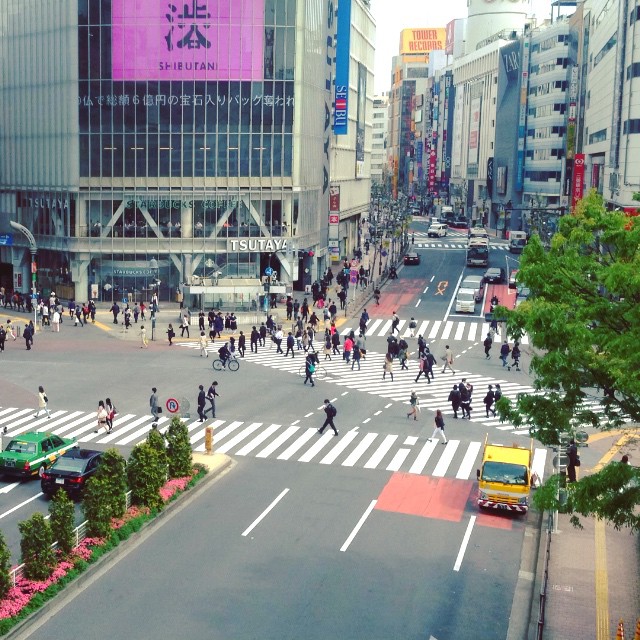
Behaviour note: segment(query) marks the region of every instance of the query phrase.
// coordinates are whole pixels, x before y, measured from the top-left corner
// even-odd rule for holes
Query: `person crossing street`
[[[333,421],[337,414],[337,410],[332,404],[329,399],[324,399],[324,410],[326,417],[322,427],[318,429],[318,433],[322,435],[326,427],[329,426],[334,430],[334,436],[339,436],[339,433]]]

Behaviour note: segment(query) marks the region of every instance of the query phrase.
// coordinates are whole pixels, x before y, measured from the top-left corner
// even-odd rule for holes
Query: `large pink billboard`
[[[264,0],[112,0],[112,74],[114,80],[234,80],[251,81],[263,79],[264,39]]]

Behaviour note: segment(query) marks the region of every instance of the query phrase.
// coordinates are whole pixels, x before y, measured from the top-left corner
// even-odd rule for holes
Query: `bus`
[[[473,266],[484,267],[488,266],[489,258],[489,245],[487,240],[480,238],[472,238],[469,242],[466,255],[466,263],[469,267]]]

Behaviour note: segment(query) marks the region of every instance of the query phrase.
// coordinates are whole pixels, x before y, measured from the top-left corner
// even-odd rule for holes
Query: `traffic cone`
[[[624,630],[624,626],[623,621],[624,620],[620,619],[617,629],[616,640],[621,639],[619,640],[624,640],[624,635],[625,637]]]
[[[634,636],[634,640],[640,640],[640,618],[637,619],[637,620],[635,632]]]

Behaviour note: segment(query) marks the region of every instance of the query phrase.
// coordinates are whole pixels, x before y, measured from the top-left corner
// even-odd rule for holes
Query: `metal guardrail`
[[[546,537],[545,552],[543,576],[542,582],[539,595],[539,609],[536,636],[536,640],[542,640],[543,636],[545,617],[545,611],[547,598],[548,580],[548,572],[550,556],[550,549],[553,526],[553,514],[550,513],[548,519]]]
[[[87,537],[86,533],[88,522],[88,520],[85,520],[73,530],[73,533],[75,538],[74,549],[80,546],[81,542]],[[15,587],[18,579],[19,579],[23,576],[25,564],[23,563],[13,568],[10,572],[12,586]],[[128,509],[131,505],[131,496],[132,492],[129,491],[125,493],[126,499],[126,508]],[[51,545],[52,549],[56,549],[58,545],[57,540]],[[49,520],[50,516],[49,515],[44,518]]]

